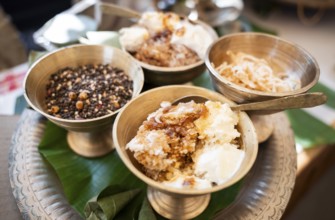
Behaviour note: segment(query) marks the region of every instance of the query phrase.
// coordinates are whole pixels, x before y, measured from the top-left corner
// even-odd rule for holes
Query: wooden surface
[[[303,197],[324,174],[335,162],[335,145],[326,145],[324,146],[320,146],[306,150],[298,154],[297,163],[297,176],[295,186],[288,205],[286,209],[285,213],[283,217],[287,216],[295,207]]]

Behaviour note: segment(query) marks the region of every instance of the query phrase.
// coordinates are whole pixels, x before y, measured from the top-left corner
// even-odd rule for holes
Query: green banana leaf
[[[45,131],[39,146],[39,151],[54,169],[63,187],[66,197],[73,208],[84,217],[84,212],[86,203],[91,208],[98,209],[96,203],[89,203],[90,200],[96,196],[99,201],[99,196],[102,198],[112,194],[118,194],[130,190],[141,190],[137,196],[132,197],[128,194],[123,194],[129,199],[119,199],[111,198],[117,208],[113,212],[116,214],[114,219],[126,220],[129,219],[138,219],[142,204],[146,194],[146,184],[140,180],[129,171],[118,156],[116,151],[102,157],[92,159],[82,157],[74,153],[69,147],[66,140],[67,131],[57,126],[51,122],[47,122]],[[241,181],[226,189],[212,194],[212,199],[207,209],[197,219],[212,219],[215,214],[233,201],[239,190],[242,185]],[[146,212],[147,206],[142,206],[142,213]],[[110,215],[105,211],[101,208],[105,215]],[[157,219],[164,219],[156,214]]]
[[[113,219],[126,205],[132,201],[132,199],[142,190],[138,189],[130,190],[122,192],[123,191],[121,187],[117,185],[110,185],[105,189],[97,196],[93,197],[92,199],[87,202],[85,207],[84,212],[86,219],[90,220],[99,219]]]
[[[326,144],[330,144],[335,143],[335,129],[332,127],[326,124],[314,117],[310,114],[300,109],[296,109],[292,110],[287,110],[286,113],[290,121],[293,130],[295,135],[295,139],[296,143],[300,145],[304,149],[312,148],[318,146],[322,146]],[[312,88],[311,88],[310,92],[323,92],[327,97],[327,102],[324,104],[335,111],[335,91],[334,91],[323,84],[319,82]]]
[[[127,189],[145,189],[146,185],[131,173],[124,165],[115,151],[103,157],[91,159],[86,158],[76,155],[69,147],[66,140],[67,131],[57,126],[50,122],[48,122],[44,135],[39,146],[39,149],[42,154],[52,166],[56,172],[63,186],[64,192],[70,204],[83,216],[83,213],[85,205],[92,197],[96,196],[109,185],[120,185]]]
[[[138,220],[155,220],[157,219],[154,213],[152,208],[151,207],[147,198],[145,197],[140,211],[139,214]]]
[[[325,104],[329,107],[334,109],[335,111],[335,91],[320,83],[318,83],[309,91],[314,92],[323,92],[327,97],[328,98],[326,103]]]
[[[325,144],[335,143],[335,129],[325,124],[304,111],[299,109],[292,110],[286,111],[286,113],[290,121],[292,129],[294,130],[295,138],[296,143],[301,144],[302,148],[306,149],[311,148],[317,146],[322,146]]]

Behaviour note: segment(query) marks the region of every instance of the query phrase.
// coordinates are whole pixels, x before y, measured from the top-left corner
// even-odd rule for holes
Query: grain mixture
[[[131,99],[133,91],[133,85],[132,81],[129,77],[123,70],[113,67],[109,64],[100,64],[98,65],[85,65],[77,67],[78,68],[67,67],[58,71],[50,76],[46,89],[47,93],[45,100],[48,113],[56,117],[67,119],[91,119],[109,114],[117,110],[126,104]]]
[[[189,20],[174,13],[150,12],[145,12],[136,25],[126,28],[122,28],[120,31],[120,44],[137,59],[145,63],[162,67],[175,67],[193,64],[205,58],[205,54],[208,47],[213,41],[212,37],[206,29],[201,25],[192,23]]]
[[[136,160],[143,165],[143,172],[148,176],[153,179],[168,185],[179,188],[207,188],[217,184],[221,184],[232,176],[239,167],[244,155],[244,151],[240,149],[239,141],[240,134],[236,128],[238,121],[238,116],[230,108],[228,104],[223,104],[216,102],[209,101],[205,103],[196,103],[192,101],[187,103],[180,103],[174,106],[167,102],[161,104],[162,107],[148,116],[139,129],[136,136],[127,144],[126,148],[133,152]]]

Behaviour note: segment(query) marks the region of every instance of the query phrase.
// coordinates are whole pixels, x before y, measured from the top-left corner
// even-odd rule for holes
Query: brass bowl
[[[137,96],[141,91],[144,83],[143,71],[136,61],[128,54],[118,49],[112,47],[95,45],[74,45],[57,50],[42,57],[29,69],[24,81],[24,95],[28,103],[31,107],[57,125],[68,130],[68,141],[71,148],[77,153],[84,156],[90,157],[103,155],[112,150],[111,127],[116,115],[121,109],[109,114],[97,118],[80,120],[64,119],[55,117],[47,113],[47,107],[45,103],[46,92],[46,88],[50,75],[66,67],[76,67],[89,64],[110,64],[123,70],[128,74],[133,81],[133,98]]]
[[[200,75],[206,70],[205,61],[201,60],[193,64],[184,66],[176,67],[162,67],[151,65],[141,61],[137,60],[143,69],[146,82],[150,84],[157,85],[163,85],[180,84],[188,82]],[[210,34],[214,40],[218,39],[218,35],[212,27],[205,23],[198,20],[193,23],[199,24],[205,28]],[[122,43],[121,46],[122,48]]]
[[[220,38],[211,45],[207,51],[206,60],[205,62],[211,76],[213,87],[228,98],[238,103],[241,103],[267,100],[287,96],[304,93],[313,87],[318,81],[320,73],[319,67],[317,61],[304,49],[298,45],[275,36],[266,34],[247,32],[245,33],[241,33],[226,35]],[[248,89],[242,86],[234,84],[218,73],[212,65],[218,66],[225,61],[229,62],[229,58],[226,53],[228,50],[235,52],[243,52],[249,54],[258,58],[262,58],[268,61],[271,66],[274,70],[283,71],[288,74],[294,74],[300,79],[302,88],[287,92],[265,92]]]
[[[247,114],[243,112],[239,112],[240,120],[238,126],[239,130],[242,134],[242,147],[245,151],[245,157],[239,169],[234,176],[225,183],[206,189],[182,189],[170,187],[151,179],[141,172],[140,165],[134,158],[132,152],[125,149],[126,144],[135,136],[139,127],[146,119],[148,115],[158,109],[162,101],[168,101],[172,102],[182,97],[192,95],[200,95],[214,101],[219,101],[232,104],[234,103],[218,93],[200,87],[181,85],[170,85],[156,88],[143,93],[136,98],[129,102],[116,118],[113,128],[113,138],[115,147],[121,159],[131,172],[147,184],[148,188],[147,196],[152,206],[158,213],[167,218],[172,219],[190,219],[200,214],[207,206],[209,202],[211,193],[221,190],[235,183],[247,174],[254,163],[257,155],[258,147],[258,142],[254,127]]]

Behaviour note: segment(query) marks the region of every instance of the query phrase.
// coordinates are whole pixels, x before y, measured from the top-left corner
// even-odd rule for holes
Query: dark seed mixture
[[[86,65],[76,68],[66,67],[51,75],[46,88],[47,92],[46,99],[47,110],[49,114],[60,118],[69,119],[88,119],[103,116],[113,112],[126,104],[131,99],[133,92],[133,82],[125,72],[108,64],[104,65],[101,64],[97,65]]]

